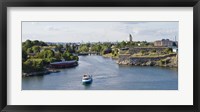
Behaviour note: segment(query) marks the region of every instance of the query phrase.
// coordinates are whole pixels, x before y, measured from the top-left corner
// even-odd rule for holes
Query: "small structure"
[[[36,53],[28,53],[28,55],[27,53],[28,57],[35,56]]]
[[[172,47],[172,51],[175,53],[178,53],[178,48],[176,47]]]
[[[60,62],[56,62],[50,63],[50,67],[53,68],[66,68],[73,67],[78,65],[78,62],[75,60],[67,61],[63,60]]]

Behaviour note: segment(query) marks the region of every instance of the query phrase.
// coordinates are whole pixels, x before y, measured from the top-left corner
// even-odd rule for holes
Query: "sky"
[[[22,22],[22,41],[26,41],[27,39],[32,40],[38,40],[46,42],[116,42],[127,41],[129,37],[129,34],[131,34],[133,38],[133,41],[145,41],[152,42],[157,40],[166,39],[175,40],[175,36],[176,36],[176,40],[178,40],[178,22],[150,22],[144,21],[146,22],[138,21],[139,22],[133,21],[125,22],[121,21],[123,22]]]

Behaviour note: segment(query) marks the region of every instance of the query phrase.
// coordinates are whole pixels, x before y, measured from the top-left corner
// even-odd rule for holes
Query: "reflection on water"
[[[41,76],[27,77],[23,77],[22,80],[22,90],[177,90],[178,88],[178,70],[175,68],[154,67],[140,66],[131,66],[119,65],[114,62],[116,61],[109,58],[104,58],[100,56],[96,56],[94,55],[92,56],[80,56],[79,59],[79,64],[77,67],[64,69],[60,69],[61,72],[57,73],[53,73],[48,75]],[[84,73],[87,73],[93,76],[93,80],[92,84],[87,85],[83,85],[81,81],[82,77]]]
[[[90,89],[90,88],[92,84],[93,83],[89,84],[83,84],[85,89]]]

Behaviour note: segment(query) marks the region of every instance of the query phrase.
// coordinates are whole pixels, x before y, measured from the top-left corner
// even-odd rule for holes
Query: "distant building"
[[[133,35],[129,34],[129,42],[132,42],[132,36]]]
[[[163,39],[161,40],[155,41],[154,44],[155,47],[169,47],[173,46],[173,44],[174,42],[168,39]]]
[[[28,52],[27,57],[35,56],[36,53],[29,53]]]
[[[174,46],[178,47],[178,41],[176,41],[172,44],[174,44]]]

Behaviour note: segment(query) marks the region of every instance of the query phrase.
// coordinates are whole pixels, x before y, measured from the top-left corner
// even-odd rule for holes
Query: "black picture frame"
[[[200,88],[200,77],[199,66],[200,60],[199,62],[200,38],[200,0],[1,0],[0,3],[0,42],[0,110],[3,112],[32,112],[36,111],[38,112],[42,111],[49,112],[60,112],[65,111],[72,112],[91,111],[89,112],[96,111],[123,111],[127,112],[131,111],[146,112],[156,112],[160,111],[165,112],[199,112],[199,104],[200,98],[199,94]],[[129,105],[124,106],[120,105],[108,105],[110,106],[103,105],[91,106],[87,105],[83,105],[77,106],[79,105],[63,106],[48,106],[36,105],[32,106],[18,105],[7,105],[7,7],[193,7],[193,28],[194,28],[193,32],[194,36],[193,37],[194,43],[193,47],[194,51],[193,58],[194,56],[193,65],[193,72],[194,70],[193,77],[193,105],[136,105],[131,106]]]

